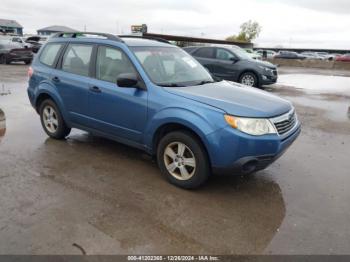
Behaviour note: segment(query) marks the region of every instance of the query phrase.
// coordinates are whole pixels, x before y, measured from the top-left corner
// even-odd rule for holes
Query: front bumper
[[[277,71],[276,72],[276,73],[272,75],[266,75],[268,74],[264,75],[266,74],[261,75],[260,80],[261,85],[267,85],[276,83],[278,78]]]
[[[255,172],[266,168],[284,154],[289,147],[296,139],[299,135],[301,131],[301,126],[299,122],[292,130],[283,136],[277,135],[267,135],[260,137],[256,137],[245,134],[230,127],[225,128],[218,132],[210,135],[213,140],[217,139],[215,145],[212,145],[212,148],[208,150],[210,156],[213,174],[245,174]],[[220,139],[219,136],[223,136]]]
[[[7,59],[11,61],[25,61],[32,60],[33,58],[33,57],[32,53],[8,53],[7,55]]]

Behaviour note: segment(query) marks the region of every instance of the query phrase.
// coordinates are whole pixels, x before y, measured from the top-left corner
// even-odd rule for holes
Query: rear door
[[[126,54],[118,47],[101,45],[98,48],[96,56],[96,63],[95,78],[91,82],[91,89],[89,93],[89,116],[91,119],[93,128],[107,134],[139,144],[142,142],[142,136],[147,120],[147,106],[148,94],[147,90],[136,88],[127,88],[116,85],[117,79],[120,74],[130,73],[138,75],[136,70]]]
[[[66,46],[64,54],[60,59],[57,68],[52,71],[51,81],[56,87],[59,94],[62,99],[65,109],[69,116],[71,122],[79,126],[89,126],[90,124],[88,113],[88,97],[91,79],[91,62],[94,45],[83,43],[71,43]]]
[[[215,65],[214,53],[215,49],[212,47],[201,47],[192,53],[192,57],[193,55],[210,73],[215,74],[215,69],[214,71]]]

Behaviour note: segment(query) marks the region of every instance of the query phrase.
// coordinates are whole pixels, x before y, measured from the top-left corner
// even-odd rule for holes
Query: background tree
[[[235,35],[231,36],[226,38],[227,41],[235,41],[250,42],[257,38],[258,37],[260,33],[262,28],[259,24],[259,23],[255,21],[250,20],[247,22],[243,23],[240,27],[241,31],[240,32],[237,36]]]

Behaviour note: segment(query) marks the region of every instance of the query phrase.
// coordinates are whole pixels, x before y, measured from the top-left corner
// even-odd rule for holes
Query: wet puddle
[[[294,103],[300,104],[301,105],[315,108],[323,110],[327,111],[325,112],[326,116],[330,119],[340,122],[348,121],[350,117],[350,101],[341,100],[337,101],[330,100],[326,100],[321,96],[303,97],[299,97],[285,96],[284,98],[288,99],[289,100]]]
[[[286,75],[279,75],[278,85],[283,85],[296,87],[298,89],[302,89],[309,93],[322,93],[337,94],[345,96],[350,96],[350,77],[333,76],[319,75],[292,74]]]
[[[295,74],[291,74],[289,75],[280,75],[278,83],[276,86],[285,87],[291,87],[295,90],[301,90],[294,93],[288,93],[283,97],[295,103],[319,109],[324,110],[329,119],[340,122],[349,121],[350,117],[350,77],[313,75]],[[274,91],[279,92],[278,88]]]
[[[1,141],[1,140],[5,134],[6,130],[6,120],[4,112],[0,109],[0,143]]]

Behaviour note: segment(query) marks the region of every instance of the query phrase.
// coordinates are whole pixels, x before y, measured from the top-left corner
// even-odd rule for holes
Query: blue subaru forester
[[[245,174],[264,169],[285,152],[300,133],[300,125],[295,111],[290,102],[263,91],[226,81],[215,82],[209,73],[192,57],[181,49],[163,41],[98,33],[59,33],[50,38],[37,55],[28,71],[29,79],[28,95],[32,105],[40,115],[42,125],[46,133],[54,139],[63,139],[69,135],[71,128],[78,128],[143,150],[156,157],[162,174],[172,183],[183,188],[194,188],[200,186],[212,174]]]

